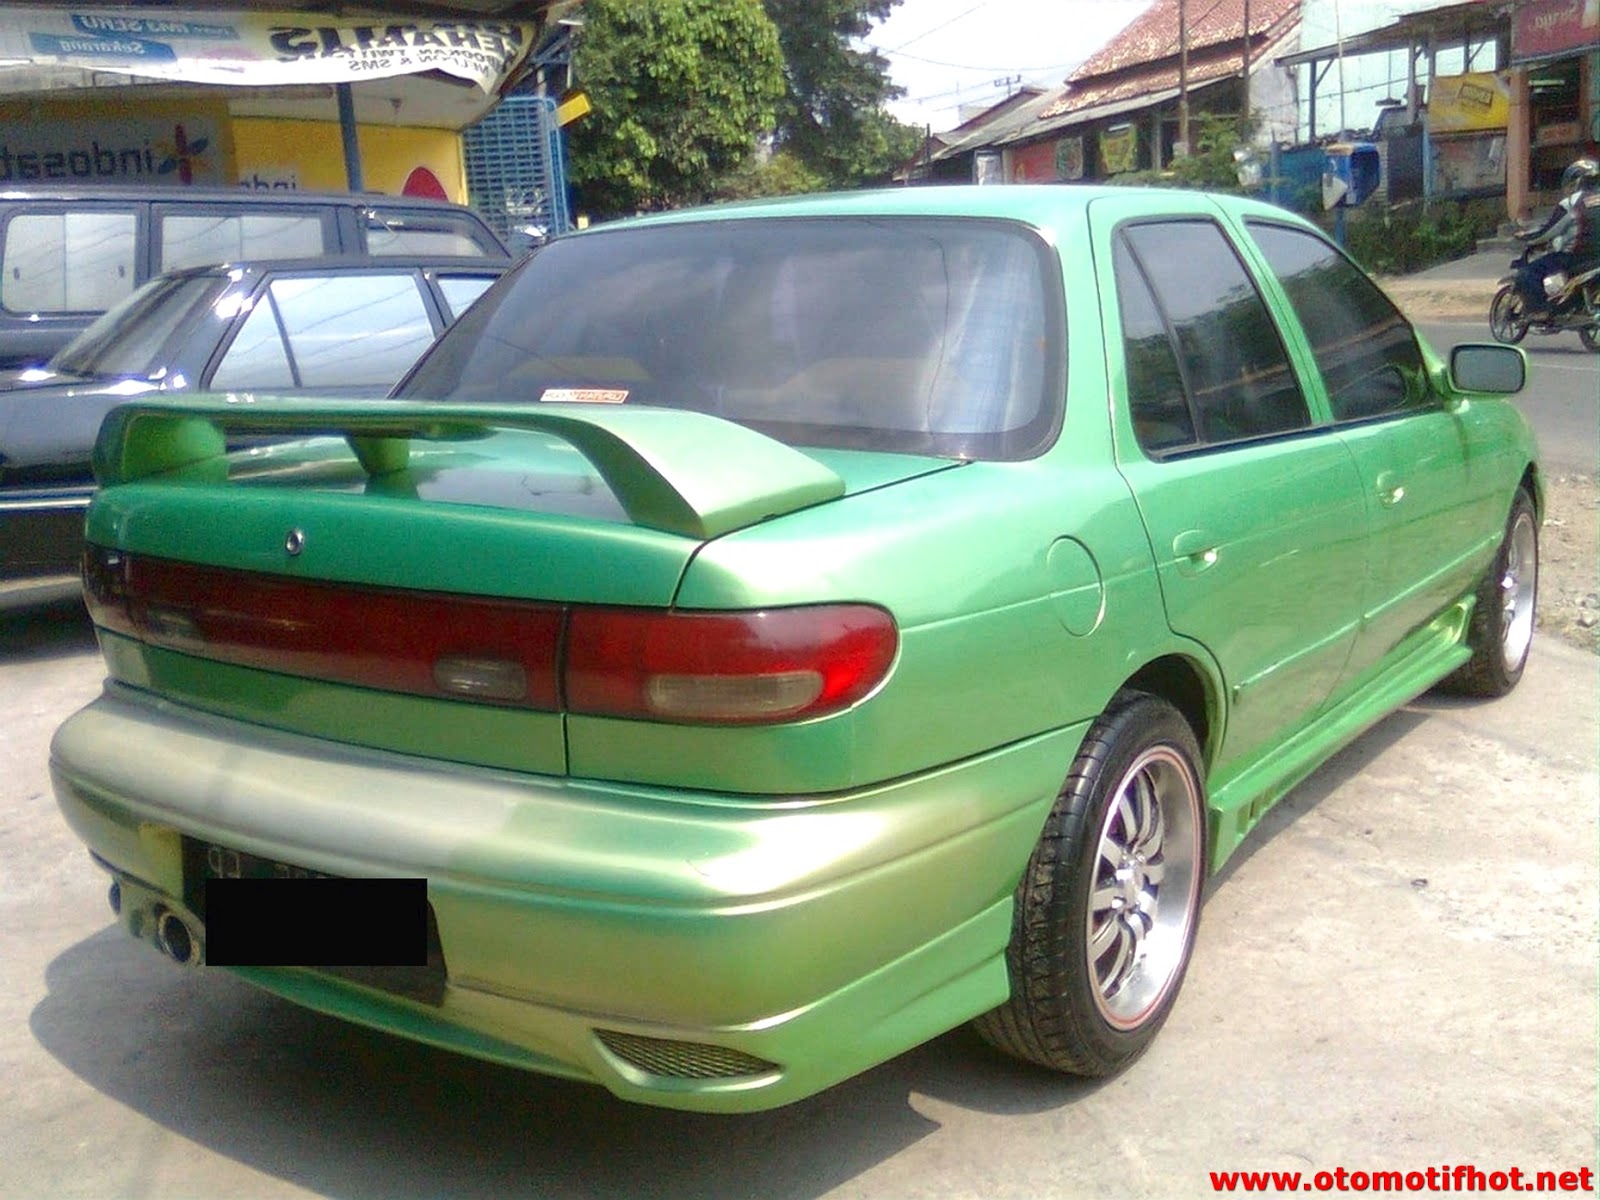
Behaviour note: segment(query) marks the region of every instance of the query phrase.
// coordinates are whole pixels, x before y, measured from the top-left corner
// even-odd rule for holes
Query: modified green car
[[[1516,685],[1531,646],[1542,495],[1532,434],[1508,396],[1525,381],[1520,350],[1460,345],[1442,362],[1367,277],[1306,222],[1262,203],[1169,191],[988,186],[861,193],[686,212],[603,227],[549,244],[471,307],[387,402],[293,400],[240,394],[133,403],[112,412],[98,442],[84,579],[109,674],[104,694],[62,726],[52,746],[55,787],[64,816],[113,878],[112,903],[128,930],[185,964],[212,964],[306,1006],[466,1054],[600,1084],[633,1101],[699,1110],[750,1111],[798,1100],[970,1019],[1001,1050],[1059,1071],[1107,1076],[1144,1050],[1174,1005],[1195,940],[1202,884],[1287,790],[1362,729],[1435,684],[1492,697]]]

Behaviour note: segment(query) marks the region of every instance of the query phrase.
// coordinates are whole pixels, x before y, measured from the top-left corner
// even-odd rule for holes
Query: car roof
[[[500,274],[510,269],[514,260],[498,256],[386,255],[377,257],[358,255],[323,255],[223,261],[174,269],[164,273],[168,277],[229,274],[236,272],[257,275],[269,272],[370,273],[396,270],[435,269],[469,273]]]
[[[74,200],[89,199],[242,204],[291,205],[308,203],[447,211],[459,211],[467,206],[431,198],[406,196],[375,192],[344,192],[295,189],[253,189],[241,187],[116,184],[51,184],[46,186],[8,187],[0,189],[0,201],[21,200]]]
[[[818,216],[935,216],[1016,220],[1044,229],[1059,228],[1074,218],[1081,218],[1095,200],[1129,203],[1161,198],[1177,209],[1193,212],[1197,206],[1300,223],[1304,220],[1288,210],[1247,197],[1182,189],[1072,184],[1039,184],[995,185],[955,184],[815,194],[763,199],[666,212],[592,227],[589,234],[620,227],[710,220]]]

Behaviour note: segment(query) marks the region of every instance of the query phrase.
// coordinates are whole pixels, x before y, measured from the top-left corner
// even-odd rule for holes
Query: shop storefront
[[[1575,157],[1600,152],[1600,0],[1530,0],[1513,11],[1511,37],[1511,80],[1507,191],[1508,209],[1513,216],[1528,216],[1558,199],[1561,173]]]
[[[0,8],[0,186],[22,183],[234,184],[257,189],[345,189],[353,148],[364,189],[467,200],[460,131],[486,113],[529,48],[535,29],[519,24],[409,18],[402,24],[378,25],[298,13],[137,11]],[[351,121],[341,125],[340,90],[349,102]],[[346,128],[353,128],[355,147],[347,145]]]

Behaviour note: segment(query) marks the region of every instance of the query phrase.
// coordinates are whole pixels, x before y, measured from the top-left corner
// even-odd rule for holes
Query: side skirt
[[[1241,764],[1213,784],[1209,802],[1211,859],[1209,870],[1215,873],[1268,811],[1294,787],[1348,742],[1443,679],[1471,656],[1464,639],[1474,600],[1469,596],[1457,602],[1405,641],[1368,681],[1280,743]]]

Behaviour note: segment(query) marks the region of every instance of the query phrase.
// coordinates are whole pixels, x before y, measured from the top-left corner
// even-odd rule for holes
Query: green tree
[[[784,56],[786,92],[780,104],[777,143],[832,187],[851,187],[882,179],[913,156],[921,144],[921,131],[896,120],[883,105],[903,92],[889,80],[887,60],[876,51],[857,49],[853,43],[886,17],[902,0],[764,0],[765,11],[777,29]]]
[[[570,175],[582,209],[592,215],[609,216],[695,203],[713,195],[722,178],[749,160],[760,138],[775,128],[778,103],[784,94],[783,58],[776,30],[757,0],[588,0],[583,9],[585,24],[574,50],[574,69],[594,108],[569,129]]]

